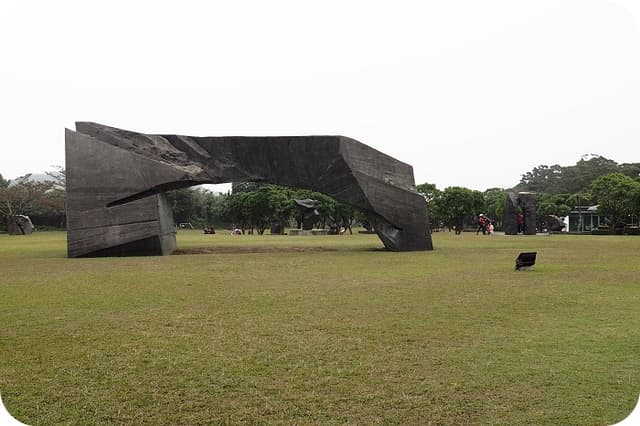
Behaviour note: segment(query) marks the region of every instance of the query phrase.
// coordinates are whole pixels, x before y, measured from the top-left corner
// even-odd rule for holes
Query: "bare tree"
[[[56,189],[66,190],[66,171],[64,167],[57,165],[53,165],[54,171],[48,171],[44,173],[51,178],[55,184]]]
[[[15,222],[16,215],[23,215],[28,214],[33,209],[49,205],[57,201],[51,199],[48,194],[55,186],[54,181],[37,182],[30,180],[31,174],[28,174],[9,181],[7,186],[0,187],[0,215],[6,216],[8,225]]]

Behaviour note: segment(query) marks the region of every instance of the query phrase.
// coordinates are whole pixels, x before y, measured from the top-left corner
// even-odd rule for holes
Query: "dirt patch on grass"
[[[323,247],[263,247],[255,246],[237,247],[209,247],[176,249],[171,253],[174,255],[207,254],[227,254],[260,253],[278,253],[301,252],[318,252],[333,251],[335,250]]]

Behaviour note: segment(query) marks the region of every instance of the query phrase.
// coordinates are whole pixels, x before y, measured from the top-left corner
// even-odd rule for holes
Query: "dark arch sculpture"
[[[340,201],[364,210],[386,248],[396,251],[433,250],[424,198],[416,192],[412,167],[352,139],[341,136],[242,137],[201,137],[142,134],[89,122],[76,122],[76,132],[65,128],[67,192],[68,257],[82,257],[169,254],[176,246],[172,213],[163,191],[207,183],[222,183],[236,181],[262,181],[287,186],[305,188],[325,193]]]

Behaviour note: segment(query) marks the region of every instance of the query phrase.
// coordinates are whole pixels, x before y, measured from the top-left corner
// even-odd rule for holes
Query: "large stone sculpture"
[[[511,192],[507,192],[505,203],[504,218],[504,231],[506,235],[515,235],[518,233],[517,218],[519,208],[524,216],[524,235],[536,235],[536,193],[528,192],[521,192],[517,193]]]
[[[397,251],[432,250],[424,198],[416,192],[412,167],[352,139],[341,136],[249,137],[196,137],[173,135],[151,135],[133,132],[89,122],[77,122],[75,131],[65,129],[68,208],[68,257],[89,256],[158,255],[170,253],[176,246],[173,218],[163,191],[200,184],[251,181],[259,181],[319,191],[364,210],[386,248]]]

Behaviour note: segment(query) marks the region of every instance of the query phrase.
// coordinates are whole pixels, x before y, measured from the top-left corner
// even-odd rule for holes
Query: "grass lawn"
[[[516,236],[434,233],[435,252],[386,253],[376,235],[310,237],[205,235],[195,231],[179,231],[178,246],[186,252],[205,252],[161,257],[66,259],[65,233],[45,232],[23,237],[0,235],[0,394],[11,415],[28,424],[402,424],[607,425],[621,420],[631,412],[640,393],[640,236]],[[520,251],[538,251],[538,263],[533,271],[513,271],[514,259]]]

